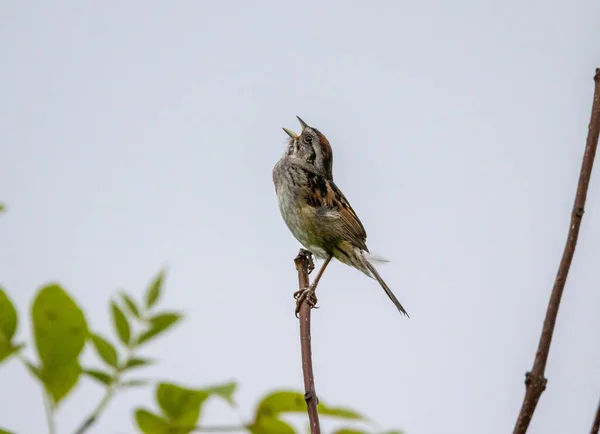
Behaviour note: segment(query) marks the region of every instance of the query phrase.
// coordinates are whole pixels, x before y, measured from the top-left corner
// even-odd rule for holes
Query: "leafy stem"
[[[55,429],[54,414],[55,406],[52,398],[50,393],[42,382],[44,407],[47,420],[49,434],[55,434],[56,430]],[[32,374],[37,377],[41,380],[39,372],[32,363],[27,360],[19,350],[15,351],[15,355]]]
[[[96,407],[88,417],[84,421],[74,433],[75,434],[82,434],[90,428],[98,419],[114,395],[121,381],[121,377],[128,364],[132,358],[137,337],[134,337],[127,346],[124,361],[116,367],[110,383],[107,387],[104,395]]]
[[[54,411],[54,406],[52,400],[48,391],[44,389],[44,404],[47,420],[48,426],[48,430],[49,434],[55,434]]]

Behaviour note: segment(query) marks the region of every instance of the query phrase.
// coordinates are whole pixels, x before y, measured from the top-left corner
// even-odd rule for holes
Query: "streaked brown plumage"
[[[333,155],[330,143],[322,133],[315,128],[309,126],[298,117],[302,130],[300,135],[283,128],[290,137],[286,151],[273,170],[273,178],[282,216],[289,229],[298,241],[318,258],[325,260],[310,289],[303,295],[314,301],[314,294],[311,290],[315,287],[332,257],[363,272],[368,276],[377,280],[400,312],[408,316],[405,310],[369,260],[365,229],[347,199],[333,181]]]

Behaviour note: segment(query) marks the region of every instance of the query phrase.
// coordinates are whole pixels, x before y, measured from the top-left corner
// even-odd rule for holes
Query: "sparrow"
[[[290,137],[285,152],[275,165],[272,174],[280,211],[284,221],[295,238],[318,259],[325,260],[309,288],[304,288],[294,294],[297,300],[296,311],[297,315],[302,301],[306,299],[312,308],[317,300],[314,291],[322,275],[332,258],[361,271],[378,282],[399,311],[408,317],[408,314],[373,265],[374,258],[370,256],[366,241],[367,235],[364,227],[347,199],[334,182],[333,177],[333,155],[332,148],[327,138],[317,129],[306,124],[301,118],[297,117],[303,130],[298,134],[286,128],[282,128]]]

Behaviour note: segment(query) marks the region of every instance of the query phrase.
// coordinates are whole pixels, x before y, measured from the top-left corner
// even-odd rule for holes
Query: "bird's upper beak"
[[[298,116],[296,116],[298,120],[302,127],[302,129],[304,129],[309,126]]]
[[[292,131],[284,127],[282,128],[291,138],[296,139],[300,136],[299,135]],[[303,131],[308,126],[300,117],[296,116],[298,120],[301,125]]]

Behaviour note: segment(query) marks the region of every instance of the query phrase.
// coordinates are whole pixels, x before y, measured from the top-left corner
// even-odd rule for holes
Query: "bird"
[[[318,129],[310,126],[296,115],[303,130],[298,134],[286,128],[282,128],[289,137],[285,151],[273,168],[272,174],[280,211],[284,221],[292,234],[300,244],[317,258],[324,261],[313,282],[308,288],[303,288],[295,293],[297,316],[302,302],[305,298],[311,307],[315,307],[317,300],[314,291],[323,273],[333,258],[364,273],[378,282],[400,313],[409,317],[407,312],[372,264],[377,259],[370,255],[366,242],[367,235],[364,227],[348,200],[334,182],[333,175],[333,152],[330,142]]]

